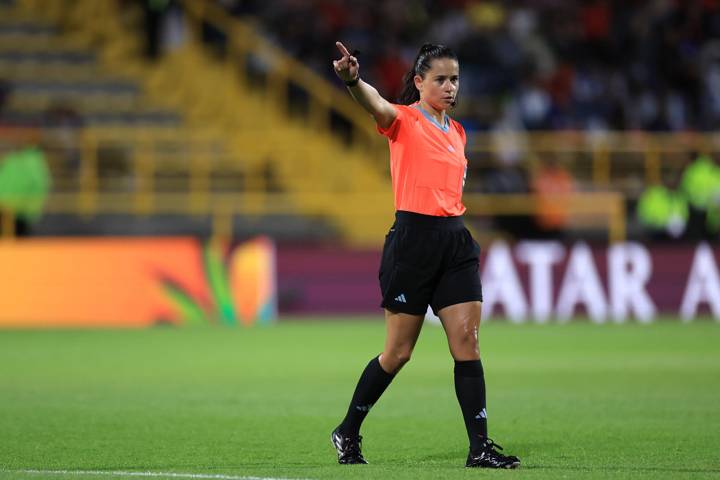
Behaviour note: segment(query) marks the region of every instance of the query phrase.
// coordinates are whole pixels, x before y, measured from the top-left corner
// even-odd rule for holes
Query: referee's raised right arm
[[[397,115],[395,108],[386,100],[382,97],[374,87],[360,79],[359,70],[359,64],[356,57],[352,56],[345,46],[340,42],[335,43],[342,55],[342,59],[333,61],[333,66],[337,75],[346,85],[354,99],[367,111],[373,116],[377,124],[382,128],[388,128],[393,122]]]

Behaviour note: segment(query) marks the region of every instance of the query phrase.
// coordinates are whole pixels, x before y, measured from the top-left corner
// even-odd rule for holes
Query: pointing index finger
[[[341,53],[344,57],[349,57],[350,55],[349,51],[347,49],[341,42],[337,41],[336,44],[337,47]]]

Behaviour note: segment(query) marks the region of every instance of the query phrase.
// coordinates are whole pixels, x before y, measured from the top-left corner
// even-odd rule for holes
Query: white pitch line
[[[88,475],[126,477],[164,477],[175,478],[198,479],[233,480],[312,480],[310,479],[295,479],[279,477],[270,477],[240,476],[220,474],[204,474],[168,472],[153,472],[149,471],[145,472],[120,471],[66,470],[38,470],[30,469],[28,470],[0,470],[0,472],[51,475]]]

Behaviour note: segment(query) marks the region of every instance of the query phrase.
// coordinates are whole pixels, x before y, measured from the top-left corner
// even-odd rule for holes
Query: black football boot
[[[339,464],[367,464],[367,462],[362,455],[361,448],[362,436],[359,435],[354,437],[344,435],[336,428],[331,435],[331,441],[337,452]]]
[[[488,438],[484,440],[482,447],[476,450],[470,450],[465,467],[474,468],[492,468],[513,469],[520,466],[520,461],[518,457],[514,456],[507,456],[498,452],[497,449],[502,450],[501,446],[496,444]]]

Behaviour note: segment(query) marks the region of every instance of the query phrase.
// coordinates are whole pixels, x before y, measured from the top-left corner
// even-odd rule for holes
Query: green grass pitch
[[[371,479],[510,478],[517,479],[648,478],[720,478],[720,325],[707,320],[688,324],[665,320],[652,325],[512,325],[492,321],[481,327],[480,344],[486,373],[490,434],[507,452],[521,457],[522,467],[514,471],[483,471],[464,469],[467,441],[453,387],[452,363],[441,328],[426,325],[412,359],[369,415],[363,429],[367,466],[338,466],[328,435],[342,417],[358,377],[368,360],[381,351],[385,329],[381,322],[289,321],[271,327],[235,330],[219,328],[83,331],[0,331],[0,479],[84,479],[137,478],[108,472],[158,472],[192,474],[196,477],[159,476],[150,478],[210,478]]]

